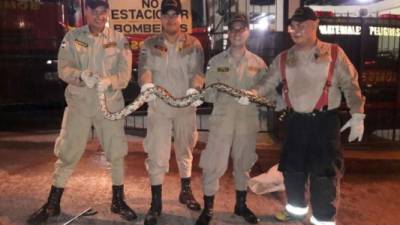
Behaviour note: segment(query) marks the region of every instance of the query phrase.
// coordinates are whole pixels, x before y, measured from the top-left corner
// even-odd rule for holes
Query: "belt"
[[[339,109],[334,109],[328,110],[324,109],[322,110],[318,110],[314,109],[313,112],[306,113],[302,112],[297,112],[293,110],[288,110],[288,115],[294,115],[308,117],[313,117],[332,114],[337,114],[338,110]]]

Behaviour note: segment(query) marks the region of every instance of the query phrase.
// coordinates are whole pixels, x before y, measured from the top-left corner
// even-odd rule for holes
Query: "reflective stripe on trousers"
[[[310,220],[311,224],[314,225],[335,225],[337,224],[333,221],[321,221],[317,220],[313,215]]]
[[[303,216],[307,214],[308,212],[308,207],[297,207],[290,204],[287,204],[285,207],[286,211],[290,213],[291,214],[298,216]]]

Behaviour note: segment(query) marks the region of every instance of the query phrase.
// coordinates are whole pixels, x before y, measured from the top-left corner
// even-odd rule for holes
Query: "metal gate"
[[[363,93],[366,97],[366,113],[367,115],[365,123],[366,126],[364,138],[365,142],[373,142],[400,141],[399,102],[399,98],[400,52],[400,20],[390,18],[336,17],[329,17],[325,18],[320,18],[320,38],[325,41],[338,43],[345,51],[359,72],[359,82]]]
[[[338,17],[321,17],[319,37],[324,41],[338,43],[344,50],[359,72],[359,80],[363,94],[367,97],[366,112],[367,116],[365,126],[364,143],[400,142],[400,118],[399,108],[400,94],[399,82],[400,68],[400,20],[388,18]],[[251,34],[248,47],[252,51],[264,59],[269,64],[275,56],[292,45],[290,38],[286,32],[277,32],[273,26],[266,29],[259,29],[255,27],[258,19],[267,16],[277,15],[275,1],[268,1],[268,4],[257,4],[258,1],[250,0],[207,0],[208,27],[212,40],[212,55],[219,53],[227,47],[227,22],[232,15],[237,12],[243,12],[250,16],[251,28]],[[281,125],[276,119],[277,117],[274,112],[269,111],[261,116],[268,119],[265,131],[270,132],[279,137],[282,130]],[[344,103],[341,115],[344,123],[349,117]]]

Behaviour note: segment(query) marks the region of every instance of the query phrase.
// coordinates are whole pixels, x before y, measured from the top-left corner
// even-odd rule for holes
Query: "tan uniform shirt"
[[[208,196],[215,195],[219,187],[219,180],[224,174],[228,167],[228,159],[231,155],[233,162],[235,185],[235,189],[241,191],[247,189],[247,182],[249,178],[249,172],[251,168],[257,160],[256,147],[256,139],[259,128],[258,123],[258,110],[255,104],[245,105],[238,104],[238,99],[222,92],[213,91],[208,93],[205,97],[207,102],[212,102],[214,106],[212,113],[209,119],[210,132],[206,148],[201,154],[199,165],[203,170],[203,193]],[[231,50],[229,49],[211,58],[209,64],[209,68],[206,75],[206,86],[217,82],[226,84],[237,89],[248,89],[260,81],[266,69],[266,65],[263,60],[254,54],[247,50],[239,61],[235,59],[231,56]]]
[[[153,36],[145,40],[144,44],[141,49],[139,60],[139,70],[140,82],[141,84],[151,82],[167,89],[174,97],[182,97],[186,95],[186,90],[192,87],[199,89],[203,87],[204,81],[203,67],[204,65],[204,56],[202,47],[199,41],[195,38],[187,34],[182,33],[179,37],[177,43],[174,45],[167,42],[161,34]],[[171,107],[158,98],[157,99],[149,103],[150,109],[151,110],[169,115],[174,115],[179,112],[194,111],[194,107],[179,109]]]
[[[308,113],[313,111],[317,102],[321,96],[323,88],[327,79],[329,66],[331,59],[331,44],[319,41],[311,50],[305,51],[296,50],[296,45],[288,50],[286,62],[286,76],[289,92],[289,98],[294,111],[304,113]],[[361,92],[358,82],[358,74],[355,68],[342,49],[339,47],[332,80],[332,85],[329,89],[328,104],[328,109],[334,109],[339,107],[341,103],[341,92],[343,92],[351,114],[356,113],[363,113],[364,109],[365,99]],[[257,85],[256,89],[259,95],[266,96],[270,99],[275,99],[277,95],[276,87],[282,82],[280,67],[280,55],[278,55],[273,62],[264,79]]]
[[[65,93],[67,104],[72,109],[76,109],[87,116],[93,116],[99,109],[99,103],[96,88],[88,88],[80,78],[81,72],[88,70],[101,77],[109,77],[112,82],[112,87],[106,93],[108,110],[114,111],[120,110],[124,105],[124,101],[121,90],[127,86],[131,78],[132,58],[132,54],[128,43],[123,34],[115,31],[109,28],[105,28],[104,31],[97,36],[91,34],[87,25],[80,28],[77,28],[67,33],[63,40],[59,50],[58,59],[58,65],[59,77],[68,84]]]
[[[259,82],[265,74],[266,68],[267,68],[265,62],[259,57],[247,50],[240,61],[236,61],[230,54],[230,48],[212,58],[209,63],[209,69],[206,75],[206,86],[219,82],[223,83],[238,89],[249,89]],[[257,106],[252,103],[248,106],[244,106],[238,103],[237,99],[225,93],[214,90],[207,94],[205,100],[214,104],[213,114],[218,114],[225,113],[234,114],[236,113],[244,116],[253,115],[257,115],[258,111]]]

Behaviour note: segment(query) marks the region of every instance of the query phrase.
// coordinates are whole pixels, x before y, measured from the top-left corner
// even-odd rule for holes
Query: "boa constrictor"
[[[145,91],[139,94],[137,98],[130,104],[121,110],[122,111],[112,113],[107,110],[105,94],[101,92],[98,92],[98,95],[100,103],[100,108],[106,118],[110,120],[116,120],[121,119],[127,116],[136,110],[144,104],[149,96],[153,94],[155,95],[171,106],[181,108],[186,107],[190,105],[194,102],[198,100],[202,100],[206,92],[212,89],[215,89],[219,91],[224,92],[234,97],[240,97],[244,96],[248,97],[251,102],[265,106],[270,107],[275,107],[271,102],[264,98],[249,94],[242,90],[234,88],[222,83],[214,83],[203,89],[198,94],[194,94],[188,95],[184,97],[178,98],[173,97],[166,89],[160,86],[156,86]]]

